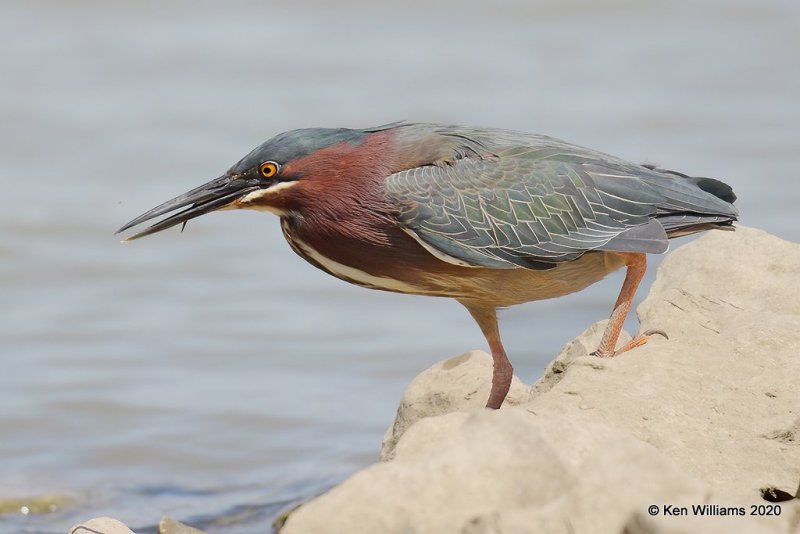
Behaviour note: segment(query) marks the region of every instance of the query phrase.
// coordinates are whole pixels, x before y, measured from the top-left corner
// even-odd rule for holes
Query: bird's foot
[[[612,351],[602,351],[599,349],[591,353],[591,355],[599,357],[614,357],[647,343],[652,335],[658,334],[662,336],[666,339],[670,339],[664,331],[655,329],[651,329],[641,334],[637,335],[619,349]]]

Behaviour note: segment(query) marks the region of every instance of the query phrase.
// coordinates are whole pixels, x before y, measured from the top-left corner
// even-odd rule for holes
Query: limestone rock
[[[68,534],[136,534],[119,520],[107,517],[101,517],[92,519],[82,524],[73,526],[70,530]],[[204,534],[201,530],[191,527],[169,517],[164,516],[160,521],[158,528],[159,534]]]
[[[107,517],[101,517],[92,519],[81,524],[73,526],[69,531],[69,534],[136,534],[119,520]]]
[[[159,525],[159,534],[203,534],[203,531],[187,525],[167,516],[166,516],[161,518]]]
[[[598,370],[605,369],[605,359],[598,358],[590,355],[599,345],[608,322],[607,318],[592,325],[576,338],[566,344],[554,360],[550,362],[546,368],[543,376],[532,386],[531,397],[537,396],[548,391],[563,378],[568,367],[573,364],[587,366]],[[618,339],[617,347],[621,347],[631,339],[630,334],[622,329]]]
[[[741,227],[735,232],[712,232],[675,252],[662,264],[651,292],[638,311],[643,330],[658,329],[668,332],[670,340],[655,335],[648,344],[616,358],[599,359],[586,355],[596,346],[602,323],[568,344],[529,393],[515,380],[510,401],[497,413],[481,409],[489,388],[491,360],[474,352],[436,365],[415,379],[408,389],[384,443],[384,462],[370,466],[289,516],[283,532],[523,533],[530,532],[666,533],[701,532],[791,532],[800,530],[800,499],[794,498],[800,482],[800,336],[800,247],[756,230]],[[732,507],[766,504],[767,487],[782,509],[780,517],[722,517],[714,516],[664,517],[664,506],[714,505]],[[650,505],[658,506],[658,516],[647,513]]]
[[[547,504],[571,486],[573,476],[557,455],[555,448],[524,410],[519,407],[493,412],[482,410],[470,413],[459,412],[422,419],[410,428],[399,443],[393,460],[374,465],[358,473],[339,486],[291,514],[282,532],[452,532],[470,518],[489,513],[501,507],[521,507]]]
[[[385,461],[393,456],[395,446],[402,435],[410,426],[420,419],[457,411],[476,411],[483,410],[490,391],[490,380],[492,373],[492,358],[488,353],[475,350],[435,364],[415,378],[408,386],[399,405],[394,423],[385,434],[382,447],[381,459]],[[503,407],[521,404],[528,400],[529,389],[515,376]]]

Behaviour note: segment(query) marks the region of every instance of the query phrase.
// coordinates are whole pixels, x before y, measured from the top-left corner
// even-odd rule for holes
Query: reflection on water
[[[273,217],[256,213],[220,213],[192,222],[182,236],[176,230],[122,247],[110,234],[145,209],[218,175],[256,144],[282,130],[307,126],[364,126],[404,119],[468,123],[543,132],[625,157],[725,179],[736,187],[743,222],[797,241],[800,231],[788,222],[797,200],[800,73],[796,67],[798,7],[795,1],[647,4],[622,0],[553,2],[521,1],[475,5],[411,2],[398,9],[357,2],[329,4],[199,3],[6,2],[0,8],[0,28],[8,46],[0,48],[2,135],[0,158],[0,289],[1,309],[0,497],[67,492],[78,504],[50,516],[0,517],[0,532],[61,532],[78,519],[109,513],[135,526],[153,525],[162,513],[229,532],[212,519],[245,510],[235,531],[262,532],[279,505],[321,490],[377,457],[380,439],[407,381],[433,362],[485,344],[466,313],[454,302],[379,293],[349,286],[313,269],[290,252]],[[577,296],[515,308],[504,313],[504,337],[520,377],[532,382],[563,343],[608,313],[621,281],[619,274]]]

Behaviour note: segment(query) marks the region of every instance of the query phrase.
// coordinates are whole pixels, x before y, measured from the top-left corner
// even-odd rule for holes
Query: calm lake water
[[[408,1],[394,7],[367,2],[76,2],[4,1],[0,6],[0,137],[0,499],[62,492],[75,497],[75,504],[51,515],[0,515],[0,532],[65,532],[74,521],[110,514],[145,532],[164,513],[216,532],[265,533],[275,513],[289,502],[315,494],[377,458],[380,441],[408,381],[434,362],[485,345],[477,327],[455,302],[380,293],[350,286],[318,271],[295,256],[283,240],[275,217],[263,213],[225,212],[193,221],[182,235],[176,229],[123,247],[112,234],[119,226],[146,209],[219,175],[255,145],[283,130],[311,126],[368,126],[402,119],[464,123],[542,132],[631,159],[727,180],[737,191],[743,222],[797,242],[800,156],[800,4],[794,0],[647,2],[621,0],[481,3]],[[503,316],[504,339],[520,378],[531,383],[563,344],[609,312],[621,282],[619,273],[581,294],[509,309]]]

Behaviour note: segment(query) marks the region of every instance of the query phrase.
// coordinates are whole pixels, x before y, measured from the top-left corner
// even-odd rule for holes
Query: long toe
[[[619,349],[609,353],[601,353],[599,349],[591,354],[600,357],[614,357],[640,346],[646,344],[653,335],[661,335],[666,339],[670,339],[664,331],[655,329],[650,329],[641,334],[637,335]]]

